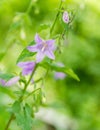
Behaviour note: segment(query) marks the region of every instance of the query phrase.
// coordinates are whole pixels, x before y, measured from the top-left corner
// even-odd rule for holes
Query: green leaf
[[[15,115],[19,113],[18,112],[22,111],[21,110],[21,106],[19,101],[15,101],[12,107],[12,111]]]
[[[24,121],[23,130],[31,130],[32,128],[32,121],[33,123],[32,114],[32,110],[28,104],[26,104],[24,110]]]
[[[6,73],[0,73],[0,78],[6,80],[8,80],[12,78],[13,76],[14,78],[14,75]]]
[[[72,69],[65,67],[61,67],[57,65],[52,63],[44,62],[45,63],[40,63],[39,65],[45,68],[49,68],[48,67],[55,71],[60,72],[62,72],[70,76],[76,80],[79,81],[81,80],[79,78]]]
[[[41,31],[49,28],[51,26],[48,24],[41,24],[39,28],[39,31]]]
[[[13,92],[8,88],[6,88],[2,86],[0,86],[0,92],[1,92],[9,96],[13,99],[15,99],[16,98]]]
[[[29,49],[25,48],[21,53],[18,58],[17,61],[17,63],[23,60],[28,57],[35,55],[36,54],[27,50]],[[30,42],[29,46],[36,44],[35,43],[35,41],[31,41],[33,42]]]
[[[31,130],[32,128],[33,119],[32,118],[32,113],[33,111],[31,107],[27,104],[24,105],[26,106],[22,106],[20,102],[18,101],[16,101],[13,105],[12,110],[16,117],[17,124],[23,129],[21,130]]]
[[[6,94],[12,98],[15,98],[15,96],[12,91],[8,88],[7,87],[5,88],[4,86],[0,85],[0,92],[4,93],[5,94]],[[8,80],[12,78],[13,76],[14,78],[14,75],[6,73],[0,73],[0,78],[7,81]]]
[[[22,22],[18,21],[16,22],[11,24],[10,29],[9,27],[9,32],[10,32],[20,27],[21,23]]]
[[[2,60],[5,55],[6,52],[1,52],[0,55],[0,62]]]
[[[33,100],[34,104],[35,112],[38,112],[39,108],[43,103],[42,102],[42,98],[43,94],[40,88],[36,93],[33,94]]]

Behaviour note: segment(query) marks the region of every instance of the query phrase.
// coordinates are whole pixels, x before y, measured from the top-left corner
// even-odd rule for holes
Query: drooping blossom
[[[66,76],[66,74],[62,72],[55,72],[54,75],[55,79],[64,79]],[[60,67],[64,67],[64,65],[63,64],[59,62],[59,63],[56,64]]]
[[[18,76],[16,76],[12,78],[7,81],[7,80],[0,78],[0,85],[3,86],[7,87],[11,86],[15,84],[19,81],[20,77]]]
[[[62,18],[64,23],[67,23],[68,25],[69,21],[69,15],[67,11],[64,11],[63,14],[63,18]]]
[[[35,67],[36,63],[32,61],[29,61],[25,62],[20,62],[17,64],[21,69],[22,67],[22,75],[24,76],[30,74],[31,74]]]
[[[61,72],[55,72],[55,76],[54,74],[55,79],[63,79],[67,76],[63,73]]]
[[[36,61],[37,63],[42,61],[45,56],[47,56],[49,58],[54,60],[55,58],[53,51],[55,50],[55,48],[54,44],[55,40],[52,39],[48,40],[44,40],[41,38],[40,37],[37,33],[35,36],[35,40],[36,44],[32,46],[28,46],[27,49],[32,52],[37,52],[36,59]]]

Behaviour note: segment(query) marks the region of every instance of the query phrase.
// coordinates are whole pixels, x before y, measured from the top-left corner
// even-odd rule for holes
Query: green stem
[[[30,76],[29,80],[28,80],[27,84],[25,84],[22,95],[21,96],[18,100],[20,101],[20,104],[23,100],[23,97],[28,86],[34,74],[34,72],[35,72],[38,65],[36,63],[35,69],[33,70],[31,75]],[[14,118],[14,114],[12,114],[5,128],[5,130],[9,130],[8,129],[11,123]]]
[[[58,10],[58,11],[55,18],[54,22],[51,27],[50,32],[51,35],[52,33],[52,32],[56,23],[57,20],[60,13],[60,12],[62,5],[63,1],[61,0]]]
[[[11,123],[14,118],[14,114],[12,114],[5,128],[5,130],[9,130],[8,129]]]
[[[36,64],[35,68],[32,72],[28,81],[25,85],[23,90],[23,94],[22,95],[19,99],[20,103],[22,101],[23,97],[28,86],[33,76],[36,69],[38,65]]]
[[[23,99],[23,100],[28,98],[29,96],[34,95],[32,94],[39,90],[42,88],[38,88],[34,90],[30,93],[24,98]]]
[[[33,1],[31,0],[30,1],[29,5],[26,11],[27,15],[29,13],[32,7],[32,5]]]

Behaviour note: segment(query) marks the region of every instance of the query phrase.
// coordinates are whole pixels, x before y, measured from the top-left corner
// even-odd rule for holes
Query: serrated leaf
[[[29,49],[26,48],[24,49],[23,50],[19,56],[17,60],[17,63],[23,60],[28,57],[35,55],[36,54],[27,50]],[[35,41],[31,41],[33,42],[30,42],[29,46],[32,45],[36,44],[35,43]]]
[[[70,76],[76,80],[79,81],[81,80],[79,78],[72,69],[65,67],[61,67],[55,64],[50,63],[46,62],[42,63],[39,64],[39,65],[45,68],[48,68],[49,67],[53,70],[58,72],[62,72]]]
[[[26,104],[24,110],[24,118],[25,120],[24,121],[23,130],[31,130],[32,126],[33,119],[32,118],[32,110],[28,104]]]
[[[12,111],[14,114],[16,118],[17,123],[22,129],[23,130],[31,130],[32,128],[32,121],[33,123],[32,114],[33,110],[32,109],[28,104],[25,104],[25,106],[21,106],[23,105],[18,101],[15,101],[15,102],[12,107]]]

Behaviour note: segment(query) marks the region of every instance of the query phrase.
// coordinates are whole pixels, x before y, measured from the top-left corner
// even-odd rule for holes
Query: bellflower
[[[62,17],[64,23],[67,23],[68,25],[69,21],[69,15],[67,11],[64,11],[63,15],[63,19]]]
[[[35,67],[36,63],[32,61],[29,61],[25,62],[19,62],[17,65],[23,69],[22,72],[23,77],[25,75],[31,74]]]
[[[54,53],[53,55],[54,48],[55,50],[54,44],[55,40],[52,39],[48,40],[44,40],[41,38],[40,37],[37,33],[35,36],[35,40],[36,44],[32,46],[28,46],[27,49],[32,52],[37,52],[36,59],[36,61],[37,63],[42,61],[45,56],[47,56],[49,58],[54,60],[55,58]]]
[[[3,86],[7,87],[11,86],[15,84],[19,81],[20,77],[19,76],[15,76],[17,77],[14,77],[7,81],[1,78],[0,79],[0,85]]]
[[[63,79],[67,76],[63,73],[61,72],[55,72],[55,76],[54,74],[55,79]]]
[[[54,75],[55,79],[64,79],[66,76],[66,74],[62,72],[55,72]],[[60,67],[64,67],[64,65],[63,64],[59,62],[59,63],[56,64]]]

